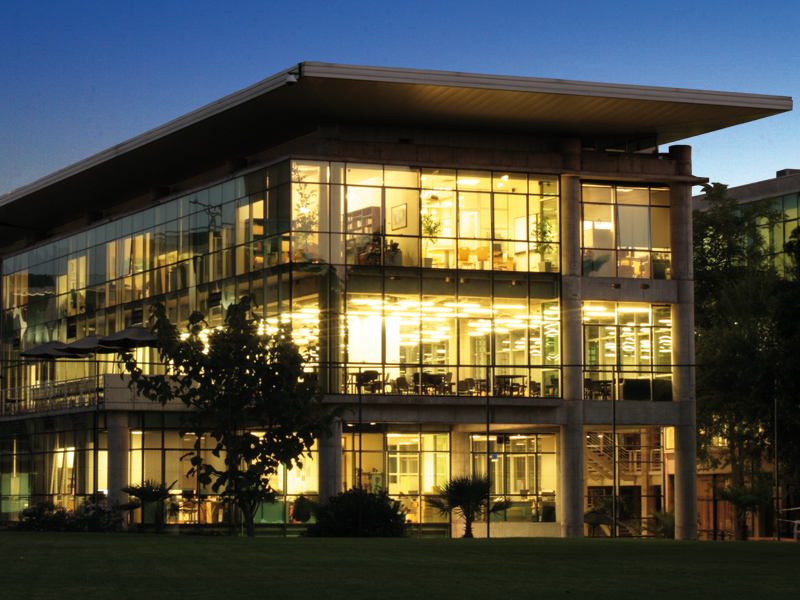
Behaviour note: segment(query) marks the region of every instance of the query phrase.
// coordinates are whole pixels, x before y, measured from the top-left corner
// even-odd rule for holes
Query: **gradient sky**
[[[741,92],[800,97],[800,12],[795,1],[646,0],[605,2],[581,0],[507,2],[397,1],[204,1],[26,1],[0,0],[0,193],[8,192],[305,60]],[[799,110],[685,141],[694,147],[694,173],[732,186],[774,177],[776,169],[800,168]]]

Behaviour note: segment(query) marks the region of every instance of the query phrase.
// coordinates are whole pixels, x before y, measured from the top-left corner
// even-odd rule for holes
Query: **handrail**
[[[100,402],[103,389],[96,376],[57,381],[0,390],[0,417],[49,411],[70,408],[95,406]]]

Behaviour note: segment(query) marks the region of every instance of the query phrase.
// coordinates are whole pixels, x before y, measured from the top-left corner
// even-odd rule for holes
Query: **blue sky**
[[[757,2],[703,0],[659,2],[648,0],[606,2],[577,0],[512,2],[328,1],[271,1],[117,2],[112,0],[55,2],[1,0],[0,7],[0,193],[5,193],[305,60],[730,91],[800,97],[800,13],[796,4],[781,0]],[[694,174],[733,185],[774,177],[776,169],[800,168],[799,112],[794,112],[685,141],[694,147]]]

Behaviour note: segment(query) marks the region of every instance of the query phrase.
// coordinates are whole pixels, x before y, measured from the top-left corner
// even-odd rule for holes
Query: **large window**
[[[445,431],[438,431],[417,427],[393,428],[386,432],[385,427],[364,425],[359,433],[357,424],[352,424],[343,435],[344,467],[344,488],[360,487],[374,493],[385,491],[399,502],[407,523],[442,523],[442,517],[425,502],[425,496],[437,495],[450,478],[450,434]]]
[[[583,233],[582,239],[583,255],[583,275],[595,277],[622,277],[651,279],[669,279],[671,274],[669,199],[669,190],[661,187],[638,187],[630,185],[615,185],[586,183],[582,185]]]
[[[620,304],[605,302],[586,302],[583,307],[584,373],[584,395],[585,399],[610,400],[647,400],[668,401],[672,399],[672,360],[671,307],[642,304]]]
[[[539,522],[556,522],[557,465],[556,460],[556,434],[536,434],[512,433],[508,434],[493,434],[488,437],[488,448],[486,435],[471,435],[472,473],[483,475],[487,474],[487,459],[489,465],[488,474],[492,482],[492,495],[510,500],[511,507],[499,515],[493,515],[492,520]]]

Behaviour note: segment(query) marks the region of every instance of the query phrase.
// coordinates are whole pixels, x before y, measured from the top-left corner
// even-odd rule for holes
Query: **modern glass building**
[[[455,475],[489,472],[495,496],[510,499],[513,507],[476,527],[476,535],[593,535],[598,526],[585,517],[615,496],[638,525],[654,508],[676,508],[681,538],[696,537],[691,262],[691,186],[707,180],[692,176],[690,147],[661,145],[791,109],[790,98],[311,63],[302,64],[0,198],[2,241],[2,367],[5,378],[0,407],[0,519],[14,519],[22,507],[45,498],[73,507],[85,498],[124,500],[120,488],[148,479],[171,484],[181,524],[220,523],[228,508],[188,475],[183,452],[195,442],[178,435],[180,405],[152,405],[128,390],[112,357],[41,361],[22,360],[18,353],[54,340],[66,343],[146,323],[154,302],[163,302],[174,322],[185,323],[193,310],[207,314],[211,328],[222,323],[225,308],[245,294],[254,294],[263,314],[263,334],[287,322],[317,376],[326,404],[351,407],[331,439],[320,442],[301,470],[286,471],[279,482],[280,503],[264,506],[256,522],[286,528],[297,522],[292,502],[299,494],[324,499],[354,485],[389,491],[419,532],[448,531],[450,526],[424,502]],[[663,427],[674,427],[674,476],[666,476]],[[153,350],[141,349],[139,357],[157,367]]]

